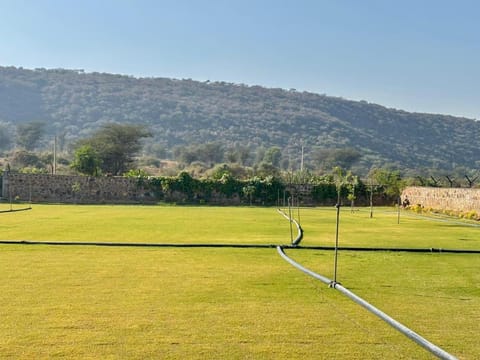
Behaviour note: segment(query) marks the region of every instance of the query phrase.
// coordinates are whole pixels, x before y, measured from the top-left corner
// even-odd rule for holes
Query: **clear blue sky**
[[[144,77],[167,77],[230,82],[310,91],[357,100],[363,100],[410,111],[450,114],[480,119],[480,1],[455,0],[199,0],[0,0],[0,65],[30,68],[71,68],[125,74]]]

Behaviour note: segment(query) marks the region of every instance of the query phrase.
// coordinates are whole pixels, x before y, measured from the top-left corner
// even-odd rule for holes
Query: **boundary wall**
[[[480,214],[480,189],[464,188],[446,188],[424,187],[408,187],[403,190],[401,197],[403,202],[407,197],[411,206],[420,205],[426,208],[430,208],[438,210],[449,210],[465,212],[474,211]]]
[[[25,202],[29,201],[39,203],[45,202],[54,203],[76,203],[80,204],[99,203],[106,203],[110,204],[119,203],[125,204],[132,203],[145,203],[154,202],[155,198],[148,193],[142,186],[139,186],[137,180],[132,178],[118,177],[100,177],[36,174],[9,173],[4,173],[2,177],[2,198],[6,200]]]

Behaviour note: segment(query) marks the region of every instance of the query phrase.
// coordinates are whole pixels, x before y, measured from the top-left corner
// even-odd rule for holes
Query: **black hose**
[[[40,245],[63,246],[82,246],[127,247],[159,247],[194,248],[277,248],[279,244],[242,244],[188,243],[178,244],[180,243],[132,243],[110,242],[94,242],[50,241],[11,240],[0,240],[0,244],[7,245]],[[453,253],[476,254],[480,254],[480,250],[451,249],[431,248],[372,248],[354,247],[338,247],[343,251],[361,251],[370,252],[374,251],[397,252],[435,253]],[[283,249],[302,250],[334,250],[334,247],[320,246],[308,246],[286,245],[281,245]]]
[[[14,209],[4,210],[0,210],[0,213],[5,213],[18,212],[23,211],[30,210],[33,208],[29,207],[28,208]]]
[[[475,254],[480,254],[480,250],[474,249],[454,249],[432,248],[400,248],[378,247],[338,247],[339,250],[346,251],[352,251],[375,252],[404,252],[427,253],[452,253]],[[335,246],[298,246],[294,249],[303,250],[335,250]]]
[[[296,220],[292,218],[280,209],[277,209],[278,212],[288,220],[292,223],[292,222],[296,225],[297,229],[297,236],[296,238],[292,240],[292,246],[298,246],[303,238],[304,231],[303,230],[300,225]]]
[[[22,240],[18,241],[4,240],[0,240],[0,244],[7,245],[38,245],[61,246],[92,246],[115,247],[163,247],[186,248],[271,248],[275,248],[279,245],[271,244],[203,244],[187,243],[183,244],[167,243],[132,243],[110,242],[74,242],[52,241],[34,241]]]

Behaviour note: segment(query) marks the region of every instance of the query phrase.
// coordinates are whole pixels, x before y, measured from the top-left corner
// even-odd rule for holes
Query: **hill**
[[[242,146],[252,148],[278,146],[284,159],[290,159],[290,165],[299,159],[301,143],[306,146],[306,161],[312,163],[321,156],[320,149],[351,149],[361,154],[361,159],[357,166],[366,169],[373,165],[393,164],[401,168],[417,168],[424,167],[448,170],[460,166],[470,169],[478,168],[480,164],[480,121],[450,116],[407,112],[361,101],[354,101],[312,93],[220,82],[200,82],[189,79],[179,80],[164,78],[141,78],[101,73],[86,73],[81,70],[43,69],[30,70],[12,67],[0,67],[0,124],[12,128],[19,124],[36,120],[46,121],[48,133],[63,134],[67,143],[86,136],[103,124],[110,122],[145,124],[153,133],[150,145],[162,146],[169,152],[174,146],[206,143],[216,141],[228,148]]]

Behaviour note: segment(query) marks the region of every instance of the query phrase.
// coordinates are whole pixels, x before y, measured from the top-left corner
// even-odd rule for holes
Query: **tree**
[[[340,205],[341,203],[341,197],[342,189],[346,188],[348,191],[347,199],[351,201],[351,205],[353,209],[353,202],[356,198],[355,189],[358,184],[358,177],[353,175],[351,171],[345,171],[342,167],[337,166],[332,169],[333,179],[336,187],[337,193],[337,204]]]
[[[358,161],[361,157],[361,153],[355,149],[351,148],[342,148],[338,149],[317,149],[313,154],[313,160],[323,169],[329,169],[337,166],[344,169],[348,169]]]
[[[81,173],[87,175],[95,176],[99,175],[100,169],[100,159],[97,153],[92,146],[88,145],[83,145],[76,149],[74,156],[74,160],[71,165],[72,168]]]
[[[173,154],[175,159],[183,164],[189,165],[195,161],[198,161],[198,156],[195,149],[194,149],[190,146],[176,146],[173,150]]]
[[[152,135],[142,126],[125,124],[112,123],[105,125],[96,132],[93,136],[78,143],[78,147],[89,146],[95,151],[100,161],[100,167],[103,173],[108,173],[114,175],[120,175],[131,169],[134,160],[134,156],[142,149],[141,139]]]
[[[274,166],[275,167],[279,167],[281,158],[281,150],[279,147],[273,146],[268,149],[265,153],[263,160],[266,163]]]
[[[204,144],[185,146],[186,147],[179,146],[174,149],[174,155],[176,159],[185,164],[192,164],[193,162],[200,161],[206,164],[211,167],[216,163],[222,162],[224,158],[224,150],[222,144],[218,142],[208,142]]]
[[[6,150],[10,148],[12,142],[11,140],[11,136],[8,125],[4,123],[0,122],[0,150]]]
[[[24,150],[20,150],[13,153],[11,157],[11,161],[14,168],[20,169],[29,167],[32,168],[43,168],[45,164],[41,161],[40,157],[36,153]]]
[[[252,198],[256,190],[255,186],[253,185],[247,185],[242,188],[242,191],[244,194],[249,200],[250,207],[252,204]]]
[[[383,186],[385,194],[388,196],[399,198],[402,191],[406,183],[402,179],[399,170],[391,170],[384,168],[378,168],[372,170],[372,177],[375,181],[379,185]]]
[[[347,184],[348,192],[347,199],[350,200],[351,204],[351,212],[354,212],[354,203],[356,199],[356,195],[355,192],[357,185],[358,187],[359,181],[358,176],[353,175],[350,171],[347,178]]]
[[[270,163],[262,162],[256,166],[255,167],[255,172],[257,176],[264,177],[271,176],[276,177],[280,177],[280,173],[279,169]]]
[[[45,123],[40,121],[34,121],[22,124],[18,124],[16,130],[16,141],[19,146],[27,150],[33,150],[37,145],[44,133]]]
[[[240,146],[237,151],[238,151],[238,157],[240,164],[245,166],[249,160],[251,156],[251,153],[249,148],[247,147]]]
[[[399,170],[390,170],[383,168],[379,168],[372,171],[373,178],[377,181],[376,182],[384,187],[385,194],[392,197],[395,197],[398,203],[398,218],[397,222],[400,223],[400,206],[401,200],[400,196],[402,191],[405,186],[405,181],[401,177]]]
[[[218,142],[209,142],[204,144],[198,145],[196,150],[199,160],[204,162],[208,164],[208,163],[213,164],[222,162],[224,158],[224,152],[223,145]]]

